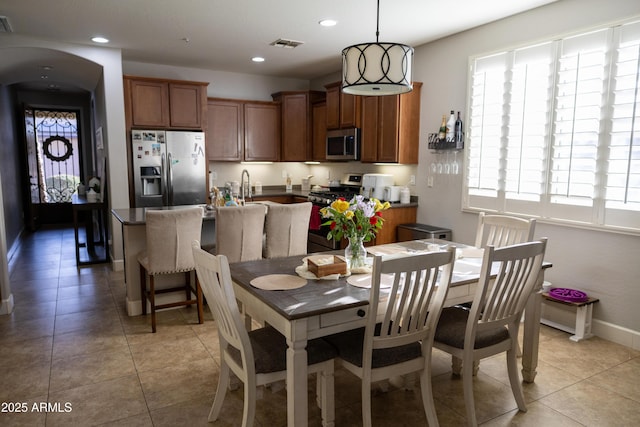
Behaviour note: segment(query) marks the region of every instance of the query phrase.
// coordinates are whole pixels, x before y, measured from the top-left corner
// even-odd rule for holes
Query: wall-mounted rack
[[[455,140],[451,139],[442,139],[438,138],[438,133],[429,133],[428,136],[428,148],[434,150],[462,150],[464,146],[464,135],[460,146]]]

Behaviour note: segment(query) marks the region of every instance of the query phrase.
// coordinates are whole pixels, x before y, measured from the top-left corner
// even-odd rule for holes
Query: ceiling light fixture
[[[257,56],[250,59],[254,62],[260,63],[265,61],[265,58],[258,56]]]
[[[348,94],[373,96],[394,95],[412,91],[412,78],[413,48],[404,44],[392,43],[379,43],[379,0],[377,0],[376,42],[359,44],[347,47],[342,52],[343,63],[342,76],[342,91]]]
[[[100,43],[108,43],[109,41],[110,40],[106,38],[101,36],[96,36],[91,39],[93,42]]]
[[[336,25],[337,25],[337,21],[336,21],[332,19],[324,19],[318,22],[321,26],[328,27],[332,27]]]

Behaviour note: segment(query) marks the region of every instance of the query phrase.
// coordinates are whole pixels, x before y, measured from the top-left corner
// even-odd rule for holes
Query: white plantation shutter
[[[535,45],[472,60],[468,132],[466,180],[464,207],[533,216],[563,222],[640,232],[640,22],[629,24]]]
[[[608,158],[605,200],[605,225],[640,228],[640,63],[640,23],[623,25],[617,35],[618,48],[615,53],[614,76],[611,88],[612,98],[611,128],[608,149]]]

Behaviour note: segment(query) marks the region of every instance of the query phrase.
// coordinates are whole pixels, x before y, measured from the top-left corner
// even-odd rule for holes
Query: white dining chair
[[[216,207],[216,245],[215,252],[219,255],[225,255],[230,263],[255,260],[262,258],[263,239],[266,207],[260,203],[253,205]]]
[[[273,258],[297,255],[302,255],[307,253],[307,246],[309,226],[312,206],[312,202],[302,202],[304,203],[282,204],[270,204],[266,213],[265,231],[266,241],[264,255],[265,258]]]
[[[232,371],[244,384],[244,400],[242,426],[253,426],[256,407],[256,387],[286,380],[286,358],[287,344],[283,335],[270,326],[247,331],[239,310],[234,291],[227,259],[224,255],[215,256],[201,249],[199,242],[193,241],[192,248],[197,272],[204,294],[217,326],[220,352],[220,372],[218,385],[208,421],[215,421],[220,414]],[[334,426],[334,359],[337,353],[333,347],[322,339],[314,339],[307,342],[308,373],[317,373],[318,389],[317,400],[321,409],[323,426]]]
[[[439,426],[433,399],[431,380],[431,354],[435,328],[448,292],[456,249],[452,246],[445,251],[385,260],[380,255],[374,258],[371,288],[366,326],[359,329],[340,333],[324,338],[338,349],[338,359],[343,367],[361,379],[362,418],[364,427],[371,426],[371,385],[375,382],[416,372],[419,373],[423,404],[429,426]],[[397,414],[399,423],[402,414]]]
[[[156,310],[181,306],[197,305],[199,323],[203,323],[203,311],[202,292],[196,276],[194,286],[191,275],[195,276],[195,266],[190,245],[194,239],[200,239],[201,235],[203,216],[203,210],[199,207],[190,208],[171,210],[147,210],[145,218],[146,238],[146,250],[140,253],[138,257],[140,272],[140,285],[142,309],[142,314],[147,315],[147,301],[149,301],[151,313],[152,332],[156,333]],[[182,272],[185,276],[185,284],[160,289],[156,288],[155,277],[161,275],[176,274]],[[156,304],[156,295],[178,291],[184,291],[187,297],[183,300],[160,304]],[[196,299],[191,298],[191,291],[196,293]]]
[[[526,219],[505,215],[488,215],[484,212],[480,212],[478,220],[476,235],[475,246],[481,248],[490,245],[497,247],[532,241],[535,229],[536,220],[534,218]]]
[[[546,247],[546,238],[539,241],[529,242],[498,248],[491,246],[485,248],[480,278],[471,308],[458,306],[445,308],[442,312],[435,334],[434,347],[446,352],[462,361],[462,374],[467,423],[471,426],[477,426],[473,393],[473,362],[506,351],[508,373],[512,391],[518,407],[522,411],[526,411],[526,407],[517,366],[518,338],[518,330],[525,306],[538,280]]]

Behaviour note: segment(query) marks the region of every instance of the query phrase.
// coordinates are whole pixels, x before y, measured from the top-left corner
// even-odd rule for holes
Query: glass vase
[[[357,236],[348,237],[349,242],[345,250],[345,258],[348,266],[350,270],[355,270],[363,268],[366,266],[366,250],[363,243],[363,237]]]

